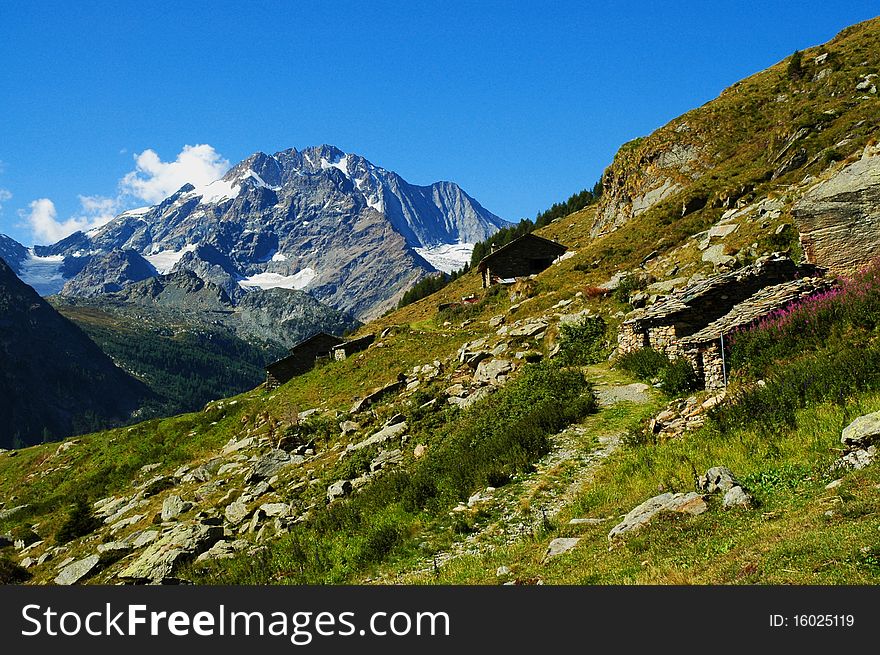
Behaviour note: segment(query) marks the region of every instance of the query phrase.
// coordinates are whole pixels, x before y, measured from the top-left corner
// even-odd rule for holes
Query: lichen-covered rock
[[[727,509],[737,507],[748,508],[752,506],[753,502],[751,495],[746,492],[741,486],[737,485],[727,490],[725,493],[722,501],[723,507]]]
[[[129,580],[159,582],[168,577],[181,564],[194,558],[206,550],[223,537],[223,527],[194,523],[179,523],[163,533],[131,564],[118,574],[120,578]]]
[[[694,492],[682,493],[674,493],[668,492],[663,494],[650,498],[629,512],[620,523],[612,528],[608,536],[609,541],[613,541],[623,535],[640,530],[659,514],[665,512],[685,513],[692,515],[699,515],[707,510],[708,506],[700,495]]]
[[[706,473],[698,479],[698,485],[699,489],[706,493],[726,492],[739,484],[733,473],[725,466],[711,467]]]
[[[93,573],[98,565],[100,560],[100,555],[92,555],[82,559],[78,560],[71,563],[62,568],[59,574],[54,580],[55,584],[62,585],[73,585]]]
[[[844,167],[831,177],[808,190],[792,209],[800,234],[800,239],[807,261],[828,268],[832,274],[847,274],[859,269],[880,254],[880,147],[868,146],[861,159]]]
[[[161,512],[161,519],[164,521],[174,520],[184,513],[191,509],[193,505],[191,502],[185,501],[178,495],[170,495],[164,499]]]
[[[855,418],[841,433],[841,441],[844,445],[852,447],[863,447],[874,443],[880,441],[880,412],[876,412]]]

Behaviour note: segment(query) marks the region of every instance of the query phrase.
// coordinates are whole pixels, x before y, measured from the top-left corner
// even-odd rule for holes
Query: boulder
[[[620,523],[609,532],[608,539],[612,541],[625,534],[638,531],[646,525],[660,513],[665,512],[684,513],[698,516],[707,510],[708,506],[700,495],[694,492],[682,493],[667,492],[651,498],[639,505],[628,513]]]
[[[549,324],[543,320],[534,320],[512,328],[508,333],[510,337],[533,337],[545,331]]]
[[[71,585],[75,584],[86,577],[95,572],[100,560],[100,555],[92,555],[83,559],[75,561],[65,566],[54,580],[55,584],[60,585]]]
[[[160,534],[158,530],[146,530],[135,533],[127,538],[131,543],[134,548],[138,549],[150,544],[156,540]]]
[[[327,500],[332,501],[338,498],[346,496],[350,494],[352,490],[352,484],[350,480],[340,480],[330,485],[327,490]]]
[[[226,507],[224,515],[227,521],[234,526],[239,524],[250,516],[250,511],[247,505],[239,499]]]
[[[162,521],[168,521],[176,519],[182,514],[192,508],[192,503],[184,500],[178,495],[170,495],[164,499],[161,512]]]
[[[740,485],[729,468],[722,466],[711,468],[702,476],[698,480],[698,488],[705,493],[727,492],[734,487]]]
[[[291,512],[290,504],[282,503],[267,503],[260,505],[260,509],[266,516],[271,518],[288,516]]]
[[[544,557],[544,561],[573,549],[579,542],[581,538],[555,538],[550,543]]]
[[[182,522],[175,525],[163,533],[131,564],[118,574],[120,578],[129,580],[159,582],[170,576],[177,566],[194,558],[209,548],[223,537],[223,527],[191,522]]]
[[[851,447],[864,447],[876,443],[880,440],[880,412],[875,412],[857,418],[853,421],[842,431],[841,438],[841,442],[845,445]]]
[[[246,483],[251,483],[269,479],[283,469],[288,466],[302,461],[302,457],[296,457],[281,449],[274,449],[260,458],[254,465],[245,480]]]
[[[513,369],[513,364],[510,360],[502,359],[493,359],[491,360],[482,362],[478,365],[473,378],[475,383],[481,384],[485,383],[498,386],[502,384],[506,381],[509,374]]]
[[[726,491],[723,498],[723,507],[728,509],[730,508],[737,507],[748,508],[752,506],[753,499],[741,486],[736,485]]]

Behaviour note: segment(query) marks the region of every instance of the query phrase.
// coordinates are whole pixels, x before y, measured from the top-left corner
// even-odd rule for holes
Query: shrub
[[[796,50],[789,59],[787,66],[787,75],[789,79],[796,80],[800,78],[803,74],[802,57],[802,53],[798,50]]]
[[[631,295],[636,291],[644,289],[648,284],[648,279],[643,276],[630,274],[621,279],[617,287],[613,292],[613,296],[616,301],[622,304],[629,303]]]
[[[101,521],[96,517],[90,504],[84,496],[76,499],[70,510],[66,520],[59,529],[55,536],[56,542],[63,544],[79,537],[85,536],[100,527]]]
[[[607,327],[606,323],[601,316],[585,316],[576,323],[561,324],[560,358],[563,363],[571,365],[585,365],[594,364],[604,359],[605,343],[604,339]]]
[[[679,396],[694,390],[698,388],[699,384],[695,371],[689,361],[683,358],[679,358],[669,362],[660,373],[660,379],[661,389],[670,396]]]
[[[15,584],[20,584],[25,582],[32,577],[28,571],[16,563],[3,556],[0,560],[0,585]]]
[[[644,348],[621,355],[615,361],[615,367],[628,371],[641,380],[650,382],[657,379],[663,369],[670,364],[668,357],[663,353],[651,348]]]
[[[821,348],[834,339],[849,341],[872,332],[880,325],[880,265],[875,261],[850,279],[842,280],[839,288],[822,292],[800,300],[772,313],[748,327],[734,332],[727,341],[731,349],[729,359],[732,369],[747,377],[757,377],[772,369],[775,361]]]

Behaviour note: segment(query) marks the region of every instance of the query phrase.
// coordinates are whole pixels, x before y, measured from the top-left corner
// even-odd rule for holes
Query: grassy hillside
[[[32,583],[52,582],[60,562],[94,553],[98,543],[129,540],[208,520],[224,525],[227,550],[212,560],[183,562],[173,574],[200,582],[247,583],[725,583],[877,583],[880,576],[880,471],[876,464],[859,470],[834,468],[842,452],[841,430],[859,415],[880,410],[880,293],[875,270],[831,298],[810,301],[781,320],[737,335],[732,342],[733,381],[725,398],[666,384],[657,371],[630,373],[609,358],[632,295],[641,292],[643,303],[699,278],[780,250],[799,256],[789,208],[807,187],[804,177],[829,177],[876,136],[877,96],[854,88],[879,66],[880,20],[849,28],[827,45],[804,51],[797,71],[785,61],[726,90],[720,97],[622,149],[607,173],[601,202],[556,220],[536,233],[569,246],[571,255],[530,280],[483,291],[478,274],[469,271],[433,294],[375,320],[358,332],[378,335],[372,347],[341,362],[328,362],[271,392],[261,387],[227,400],[210,402],[199,412],[82,437],[71,445],[48,444],[0,455],[0,512],[26,506],[0,518],[0,532],[43,540],[24,553],[7,546],[0,556],[27,565]],[[720,495],[705,494],[707,509],[698,515],[666,513],[624,539],[609,542],[608,533],[630,510],[657,494],[694,492],[696,479],[715,466],[728,466],[752,498],[752,507],[723,508]],[[76,496],[129,508],[64,545],[56,539]],[[111,583],[144,552],[130,547],[102,560],[88,581]],[[624,204],[671,175],[680,189],[637,215],[627,216]],[[697,153],[688,170],[656,163],[684,146]],[[193,505],[174,518],[156,517],[177,498]],[[568,552],[547,558],[548,546],[557,538],[571,539]],[[706,232],[724,216],[734,229],[719,237]],[[615,292],[599,287],[623,272],[630,280]],[[804,149],[804,162],[782,171],[791,151]],[[609,206],[626,218],[613,227],[603,223]],[[373,391],[397,383],[368,406],[357,405]],[[439,311],[438,306],[471,296],[478,301]],[[684,427],[670,432],[655,427],[676,418]],[[260,477],[268,456],[285,461]],[[705,257],[710,242],[728,259]],[[589,326],[606,326],[595,340]]]

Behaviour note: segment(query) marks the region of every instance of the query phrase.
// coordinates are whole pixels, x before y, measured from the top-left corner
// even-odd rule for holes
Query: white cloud
[[[83,228],[87,221],[83,219],[73,218],[63,222],[57,221],[57,211],[53,202],[47,198],[42,198],[29,203],[29,211],[21,211],[23,218],[28,222],[36,240],[49,243],[53,243]]]
[[[77,231],[85,231],[105,224],[114,218],[119,208],[119,199],[108,198],[99,196],[79,196],[81,208],[80,214],[59,222],[57,211],[53,201],[47,198],[42,198],[29,203],[29,210],[20,212],[21,216],[28,224],[37,242],[52,243],[64,238]]]
[[[4,188],[0,188],[0,212],[2,212],[3,203],[9,200],[13,197],[11,192]]]
[[[86,231],[106,224],[123,211],[132,207],[132,198],[152,204],[159,203],[188,182],[197,187],[203,187],[222,177],[231,165],[207,143],[193,146],[185,145],[174,161],[164,162],[154,150],[148,149],[134,156],[136,168],[119,180],[118,187],[119,192],[116,198],[97,195],[79,195],[80,209],[76,214],[63,221],[59,221],[57,209],[53,201],[47,198],[41,198],[30,203],[28,209],[18,212],[32,232],[36,242],[53,243],[79,230]],[[0,189],[0,206],[12,197],[6,189]]]
[[[149,149],[135,155],[136,169],[125,175],[120,182],[120,191],[152,204],[160,202],[175,192],[186,183],[190,183],[197,187],[202,187],[222,177],[230,166],[229,161],[224,158],[211,146],[206,143],[193,146],[185,145],[174,161],[163,162],[155,150]]]

